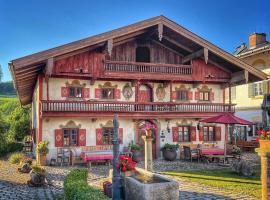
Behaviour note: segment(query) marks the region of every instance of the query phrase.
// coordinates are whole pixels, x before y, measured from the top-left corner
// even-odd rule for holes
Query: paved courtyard
[[[30,187],[25,184],[29,178],[29,175],[25,174],[21,174],[17,172],[17,166],[9,164],[6,160],[0,160],[0,200],[9,199],[49,199],[47,200],[55,199],[61,199],[63,196],[63,181],[65,176],[73,167],[46,167],[48,174],[48,183],[46,187],[36,188]],[[217,199],[237,199],[250,200],[254,198],[244,195],[231,193],[222,189],[209,187],[204,185],[180,179],[174,179],[180,182],[180,199],[200,199],[204,200]],[[194,162],[194,163],[179,161],[171,162],[167,162],[160,160],[154,161],[154,170],[158,172],[160,171],[181,170],[211,169],[216,170],[223,167],[215,165],[203,164]],[[88,183],[93,185],[100,186],[100,184],[108,175],[108,166],[101,165],[99,166],[93,166],[89,173]],[[256,156],[249,154],[246,159],[251,159],[257,163],[258,159]]]

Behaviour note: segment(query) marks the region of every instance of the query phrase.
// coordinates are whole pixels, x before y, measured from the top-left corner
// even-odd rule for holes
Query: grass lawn
[[[255,197],[259,199],[261,198],[261,186],[260,177],[257,175],[250,177],[251,178],[239,176],[230,170],[224,169],[226,170],[204,170],[196,171],[174,172],[163,172],[163,174],[174,176],[176,178],[180,178],[183,180],[200,183],[211,187],[215,187],[223,189],[237,194],[238,193],[249,195],[253,197]]]

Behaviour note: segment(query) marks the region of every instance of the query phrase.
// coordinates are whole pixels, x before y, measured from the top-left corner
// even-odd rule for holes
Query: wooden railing
[[[42,101],[42,111],[45,112],[50,111],[79,112],[235,112],[235,104],[208,103],[173,103],[169,102],[163,103],[153,102],[149,103],[127,102],[115,102],[93,101],[56,101],[50,100],[52,101]]]
[[[139,73],[143,72],[154,73],[171,74],[190,75],[192,74],[192,66],[190,65],[170,64],[150,63],[137,62],[117,61],[105,61],[104,65],[104,69],[105,71],[122,72],[139,72]]]

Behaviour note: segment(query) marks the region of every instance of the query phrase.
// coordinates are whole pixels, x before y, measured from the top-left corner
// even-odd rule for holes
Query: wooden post
[[[170,81],[170,102],[172,102],[172,81]]]
[[[153,138],[150,138],[146,136],[142,136],[142,137],[144,141],[145,147],[144,146],[145,150],[145,170],[152,171],[153,171],[152,162],[153,158],[152,155],[152,144]]]

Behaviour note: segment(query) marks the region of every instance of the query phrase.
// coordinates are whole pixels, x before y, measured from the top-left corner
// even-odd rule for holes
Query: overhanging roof
[[[163,16],[158,16],[130,25],[94,36],[57,47],[40,52],[20,58],[11,61],[9,65],[17,92],[20,100],[23,105],[31,102],[34,87],[38,76],[42,71],[48,60],[48,59],[57,57],[87,48],[100,44],[103,44],[110,39],[114,39],[114,42],[127,40],[129,37],[133,37],[145,33],[145,30],[149,30],[159,24],[163,24],[163,26],[177,34],[176,39],[181,37],[186,39],[195,45],[208,49],[210,53],[209,55],[218,62],[229,68],[231,66],[248,71],[253,79],[253,81],[259,81],[267,78],[266,74],[254,68],[250,65],[223,50],[174,22]]]

